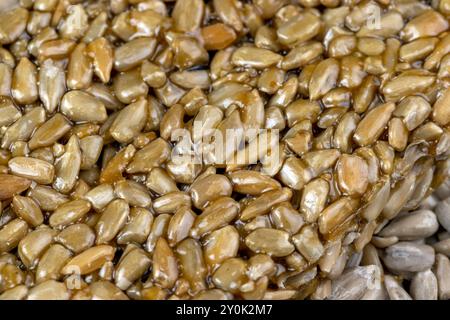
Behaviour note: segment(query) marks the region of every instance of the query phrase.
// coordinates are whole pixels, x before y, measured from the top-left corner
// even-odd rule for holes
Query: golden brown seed
[[[275,227],[282,230],[289,232],[291,234],[297,233],[304,224],[304,219],[302,215],[291,206],[293,205],[289,202],[283,202],[274,206],[270,213],[270,217]]]
[[[435,49],[436,45],[439,41],[436,37],[431,37],[429,38],[421,38],[411,42],[403,45],[400,49],[399,54],[399,58],[404,61],[408,62],[412,62],[426,58],[431,52]]]
[[[64,154],[57,158],[55,162],[55,172],[56,170],[55,179],[53,186],[55,189],[62,193],[67,193],[71,191],[75,185],[77,180],[80,169],[81,163],[81,153],[78,136],[73,135],[69,140],[66,145]]]
[[[137,68],[121,73],[115,76],[113,82],[113,90],[119,101],[125,104],[131,104],[132,102],[140,97],[146,96],[148,92],[148,87],[141,77],[141,73],[138,67]]]
[[[120,199],[116,199],[109,203],[104,210],[101,215],[95,227],[97,236],[96,239],[96,243],[99,244],[107,243],[113,239],[124,226],[127,221],[129,213],[129,206],[126,201]]]
[[[14,106],[13,102],[10,98],[6,97],[1,97],[0,100],[0,113],[1,117],[0,124],[2,126],[8,126],[18,120],[22,115],[20,111]]]
[[[69,61],[67,72],[67,84],[68,88],[73,89],[83,89],[88,88],[92,81],[93,72],[93,68],[91,68],[91,62],[90,58],[87,53],[86,44],[80,43],[75,47],[70,56]]]
[[[107,118],[106,108],[102,102],[98,100],[93,96],[88,93],[78,90],[70,91],[63,96],[60,109],[63,114],[67,116],[71,120],[77,122],[96,122],[103,123]]]
[[[48,280],[41,283],[32,288],[28,293],[27,300],[69,300],[70,294],[65,284],[54,280]]]
[[[132,161],[127,167],[127,173],[148,172],[152,169],[158,166],[167,160],[170,154],[170,147],[166,141],[162,138],[158,138],[150,143],[145,147],[141,150],[137,151]]]
[[[409,21],[404,28],[401,33],[402,39],[406,41],[414,40],[420,38],[431,36],[435,36],[444,31],[448,28],[448,21],[440,14],[436,11],[432,10],[428,10]]]
[[[0,200],[5,200],[11,198],[16,194],[18,194],[28,189],[32,182],[28,179],[8,174],[3,174],[3,172],[0,176]]]
[[[136,102],[129,105],[120,111],[119,115],[115,119],[109,129],[112,137],[117,141],[121,143],[128,143],[144,128],[147,118],[147,102],[145,99],[141,99]]]
[[[100,184],[86,193],[83,197],[90,202],[95,210],[99,211],[104,208],[107,204],[115,198],[114,191],[113,187],[109,184]]]
[[[185,36],[178,36],[173,41],[172,45],[174,52],[174,60],[173,62],[175,66],[181,69],[186,69],[198,65],[202,65],[207,63],[209,59],[208,53],[202,45],[194,38],[189,37]]]
[[[140,243],[144,243],[150,233],[153,221],[153,216],[147,209],[141,208],[131,208],[130,213],[130,221],[126,224],[117,237],[117,242],[120,244],[124,244],[132,242]]]
[[[147,177],[146,184],[147,188],[156,193],[162,195],[172,192],[179,191],[177,186],[175,182],[168,174],[164,169],[160,168],[155,168],[150,171]]]
[[[195,292],[206,289],[205,278],[207,274],[207,270],[205,264],[202,249],[199,243],[193,239],[189,238],[184,240],[177,246],[176,251],[177,257],[180,263],[180,271],[182,271],[184,277],[189,281],[192,291]]]
[[[339,187],[344,194],[353,195],[359,195],[363,194],[366,190],[368,186],[368,181],[369,169],[367,164],[365,160],[359,156],[347,155],[341,155],[341,156],[336,165],[337,178]]]
[[[156,199],[153,204],[153,207],[156,212],[160,214],[167,213],[173,213],[180,208],[184,206],[191,207],[191,197],[185,192],[179,191],[175,191],[177,192],[172,192],[162,196]]]
[[[24,141],[28,140],[33,133],[37,126],[38,126],[45,122],[45,111],[43,107],[37,107],[33,108],[24,115],[18,120],[8,127],[3,137],[1,147],[8,149],[13,142],[20,141]]]
[[[148,61],[149,60],[144,60],[141,66],[141,76],[143,79],[147,84],[149,86],[153,88],[158,88],[162,87],[165,83],[167,79],[166,73],[164,71],[161,67]]]
[[[22,157],[16,157],[8,161],[8,166],[10,171],[15,175],[25,178],[33,180],[41,184],[48,184],[52,183],[55,174],[55,170],[53,166],[47,162],[42,160],[32,158]]]
[[[32,150],[39,148],[44,147],[50,146],[62,137],[71,129],[71,125],[67,119],[59,113],[48,120],[41,126],[35,131],[32,137],[28,143],[28,147]]]
[[[115,283],[118,288],[125,290],[135,281],[141,277],[151,264],[151,261],[143,249],[134,249],[123,257],[117,267],[114,274]]]
[[[8,252],[13,249],[18,245],[20,240],[24,238],[28,232],[28,226],[26,222],[20,219],[15,219],[3,226],[0,230],[0,252]]]
[[[190,235],[195,238],[199,237],[209,232],[226,225],[236,217],[238,213],[239,209],[239,205],[236,201],[231,198],[227,197],[222,197],[209,204],[202,213],[203,214],[198,215],[195,221],[194,226],[190,231]]]
[[[203,18],[205,7],[204,1],[198,0],[189,0],[187,1],[177,1],[173,9],[172,16],[174,20],[175,28],[177,31],[184,32],[190,32],[194,31],[200,27]]]
[[[220,264],[226,260],[226,259],[231,258],[236,256],[239,248],[239,234],[235,227],[231,226],[226,226],[220,229],[211,232],[205,239],[204,255],[206,262],[209,266],[213,267]]]
[[[447,125],[450,121],[450,113],[447,106],[448,106],[448,102],[450,98],[450,90],[448,89],[447,88],[437,100],[434,105],[433,110],[432,116],[434,121],[438,124],[441,125]]]
[[[164,85],[161,87],[154,90],[156,96],[165,106],[170,107],[176,104],[183,96],[186,92],[185,90],[176,85],[170,81],[166,81]]]
[[[154,52],[156,45],[155,39],[149,38],[139,38],[131,41],[123,45],[115,50],[114,59],[114,66],[116,70],[121,71],[125,71],[133,68],[138,65],[144,60],[150,57]]]
[[[87,136],[81,139],[79,143],[81,152],[81,165],[79,169],[84,170],[93,168],[97,162],[100,156],[102,149],[104,145],[102,136],[96,135],[90,135],[92,136]]]
[[[357,208],[359,204],[359,200],[348,197],[343,197],[338,200],[334,202],[324,209],[320,215],[318,222],[319,228],[321,234],[325,234],[329,233],[333,231],[333,229],[338,228],[341,224],[345,222],[347,218],[351,216]]]
[[[215,24],[209,25],[201,29],[201,34],[204,44],[206,50],[220,50],[225,48],[229,46],[234,42],[236,38],[236,34],[234,30],[226,25],[221,23],[217,23]]]
[[[45,60],[41,65],[39,73],[39,95],[45,107],[48,112],[53,113],[58,106],[60,102],[61,98],[65,92],[65,82],[66,84],[64,69],[51,61],[52,60]]]
[[[376,107],[368,112],[362,119],[359,123],[357,127],[354,135],[354,139],[360,146],[364,146],[369,145],[373,143],[377,140],[384,130],[395,108],[395,103],[386,103]]]
[[[113,66],[114,54],[112,50],[111,46],[107,39],[103,38],[98,38],[90,43],[86,48],[86,51],[89,57],[93,59],[94,73],[99,77],[101,81],[105,83],[109,82],[112,68]]]
[[[369,56],[375,56],[379,55],[384,51],[385,47],[385,43],[380,39],[369,37],[359,37],[357,41],[357,47],[359,51]]]
[[[67,39],[58,39],[46,41],[39,46],[38,51],[38,60],[43,61],[46,59],[62,59],[67,57],[71,52],[74,48],[76,44],[74,41]]]
[[[0,75],[2,79],[0,83],[0,94],[3,96],[7,96],[11,93],[12,77],[13,71],[11,67],[4,63],[0,63]]]
[[[191,185],[190,192],[194,206],[200,209],[204,209],[210,202],[215,200],[220,197],[225,196],[231,196],[232,190],[232,186],[230,182],[226,177],[222,175],[213,174],[206,177],[197,180]]]
[[[298,158],[294,157],[288,157],[285,161],[279,172],[279,179],[286,185],[295,190],[301,190],[305,184],[309,182],[313,177],[313,173],[310,169],[305,162]]]
[[[316,36],[319,32],[321,27],[321,23],[319,18],[315,15],[309,12],[304,12],[293,17],[285,22],[277,29],[277,33],[278,39],[282,44],[286,45],[290,45],[303,42],[308,40]]]
[[[0,42],[2,45],[9,44],[15,41],[23,32],[25,30],[29,14],[29,12],[24,8],[18,7],[10,10],[6,10],[1,12],[0,17],[0,31],[1,29],[0,38]]]
[[[289,234],[284,231],[273,229],[261,228],[254,231],[248,235],[245,239],[245,244],[253,251],[257,253],[265,253],[271,256],[277,257],[281,257],[286,256],[293,252],[294,248],[293,244],[289,240]]]
[[[283,59],[281,64],[281,68],[285,70],[289,70],[297,68],[302,67],[312,61],[323,53],[323,47],[321,43],[315,42],[309,42],[311,43],[301,44],[293,48]]]
[[[65,228],[55,237],[55,241],[60,243],[75,253],[80,253],[86,250],[94,245],[95,238],[95,234],[89,226],[85,224],[74,224]]]
[[[397,106],[393,114],[394,116],[402,118],[405,125],[409,131],[412,131],[425,121],[425,120],[429,115],[431,111],[431,107],[428,101],[426,101],[423,97],[417,96],[409,96],[402,100]]]
[[[239,12],[235,5],[235,3],[231,0],[226,0],[222,1],[218,0],[214,0],[213,3],[214,9],[217,13],[220,19],[226,24],[231,26],[238,32],[242,31],[243,27],[243,24],[240,17]]]
[[[183,128],[184,124],[183,121],[184,113],[184,109],[181,105],[177,104],[171,107],[164,115],[161,120],[160,127],[160,133],[162,138],[166,140],[173,140],[174,137],[172,136],[173,132],[177,129]]]
[[[123,180],[125,181],[120,181],[116,182],[114,190],[116,197],[123,199],[128,202],[129,205],[139,207],[149,207],[151,204],[151,199],[149,194],[147,190],[143,185],[133,181],[127,180]]]
[[[327,200],[330,187],[327,181],[323,179],[319,178],[307,183],[303,190],[302,196],[300,204],[300,210],[305,216],[305,220],[310,223],[315,222],[319,216],[319,213],[324,209]]]
[[[41,186],[42,185],[37,185],[30,189],[27,195],[34,199],[39,205],[42,210],[53,211],[57,209],[57,207],[69,201],[68,197],[64,195],[49,187]]]
[[[57,232],[50,228],[46,227],[42,227],[35,230],[29,233],[19,242],[18,249],[18,254],[20,258],[25,265],[28,269],[34,268],[37,264],[41,255],[43,254],[50,244],[54,242],[54,237]]]
[[[175,283],[178,277],[178,266],[176,258],[172,250],[169,246],[167,242],[164,238],[159,238],[156,244],[155,249],[153,255],[153,268],[152,273],[154,281],[160,285],[164,288],[171,288]]]
[[[214,273],[212,277],[212,281],[216,287],[228,292],[235,293],[239,292],[246,283],[248,279],[246,275],[246,263],[243,259],[237,258],[232,258],[225,261]]]
[[[278,55],[270,50],[246,46],[248,47],[241,47],[235,51],[232,55],[231,60],[233,64],[237,66],[248,67],[252,67],[258,69],[262,69],[278,64],[282,60],[282,56]]]
[[[397,118],[394,118],[389,121],[388,128],[388,137],[389,143],[395,150],[399,151],[403,151],[405,148],[407,144],[408,140],[408,130],[401,119]]]
[[[85,200],[74,200],[63,204],[56,209],[50,217],[49,222],[52,227],[58,228],[62,228],[72,223],[76,222],[86,215],[89,211],[91,207],[90,203]]]
[[[20,104],[28,104],[32,103],[36,101],[38,97],[37,76],[37,72],[36,67],[31,61],[26,58],[21,58],[19,62],[14,70],[12,81],[11,89],[11,93],[14,99]]]
[[[395,78],[389,81],[383,86],[382,91],[386,99],[390,101],[394,101],[406,96],[414,94],[418,92],[422,92],[424,91],[435,82],[435,76],[426,74],[420,75],[402,73]]]
[[[281,188],[283,189],[268,191],[262,194],[242,210],[240,218],[241,220],[245,221],[260,215],[267,214],[273,206],[279,203],[290,200],[292,196],[292,191],[287,188]]]
[[[100,176],[100,183],[112,183],[120,180],[124,180],[122,174],[125,170],[132,159],[136,152],[136,148],[132,145],[128,145],[128,146],[119,151],[106,165],[102,170]],[[141,151],[145,149],[144,147]]]
[[[73,254],[70,251],[59,244],[52,244],[45,252],[40,259],[36,271],[36,283],[41,283],[48,280],[59,280],[61,277],[61,270],[66,264]]]
[[[113,259],[115,251],[115,248],[107,245],[99,245],[88,249],[74,257],[65,265],[61,271],[63,275],[73,274],[78,275],[84,275],[99,269],[104,263]]]
[[[304,226],[299,233],[293,236],[292,241],[294,242],[295,246],[300,253],[311,263],[318,261],[323,254],[325,250],[321,242],[317,231],[314,227],[308,226]]]
[[[268,191],[281,188],[281,185],[274,179],[259,172],[250,170],[239,170],[239,171],[230,172],[229,176],[233,184],[233,191],[238,192],[243,194],[247,194],[256,196]]]
[[[321,97],[329,91],[335,87],[338,79],[339,71],[339,61],[333,58],[329,58],[319,63],[312,73],[311,78],[309,84],[309,96],[311,100],[315,100]]]
[[[43,223],[44,218],[41,210],[36,202],[32,198],[23,196],[15,195],[12,201],[12,207],[17,216],[18,216],[33,226],[36,227]]]

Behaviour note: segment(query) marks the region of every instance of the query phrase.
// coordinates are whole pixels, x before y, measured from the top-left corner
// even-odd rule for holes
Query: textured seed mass
[[[450,299],[450,93],[450,1],[386,0],[169,0],[1,0],[0,9],[0,299]],[[208,130],[246,132],[259,128],[259,138],[238,136],[239,151],[215,144]],[[204,142],[202,161],[176,160],[174,154],[182,154]],[[188,146],[174,133],[185,128]],[[233,162],[234,156],[243,156],[240,162]]]

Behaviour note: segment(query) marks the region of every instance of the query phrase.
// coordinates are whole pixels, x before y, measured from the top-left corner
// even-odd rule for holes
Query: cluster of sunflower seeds
[[[414,211],[450,174],[450,87],[450,36],[449,30],[450,1],[374,0],[211,0],[1,0],[0,9],[0,298],[11,299],[284,299],[360,297],[361,293],[347,293],[357,287],[369,288],[375,297],[382,272],[375,248],[388,245],[381,261],[397,277],[432,277],[429,273],[416,275],[417,263],[430,269],[436,259],[432,248],[399,233],[400,226],[420,223],[412,238],[427,238],[435,227],[433,215]],[[218,131],[259,132],[258,138],[238,134],[239,150],[225,148],[222,158],[211,149],[217,146],[206,131],[196,132],[195,125]],[[188,134],[188,149],[206,151],[200,162],[176,156],[186,152],[185,140],[173,134],[183,128]],[[436,255],[437,281],[449,285],[442,275],[448,268],[448,258]],[[386,275],[383,280],[391,297],[403,294],[395,277]],[[411,256],[407,262],[393,259],[404,254]],[[448,297],[448,288],[441,289],[441,298]],[[359,266],[363,256],[368,266]],[[277,136],[276,142],[262,139]],[[233,161],[238,154],[245,161]]]
[[[377,230],[370,243],[366,245],[362,252],[353,253],[347,261],[344,272],[336,278],[324,280],[320,285],[321,289],[317,290],[313,298],[318,299],[379,299],[402,300],[450,300],[450,180],[437,188],[435,193],[427,198],[417,210],[399,212],[398,216]]]

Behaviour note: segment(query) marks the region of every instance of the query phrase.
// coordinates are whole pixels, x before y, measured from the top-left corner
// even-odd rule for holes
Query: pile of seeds
[[[408,298],[407,289],[414,298],[450,298],[449,232],[441,232],[437,220],[449,231],[449,199],[435,207],[430,195],[450,176],[450,64],[449,1],[385,0],[176,0],[0,0],[0,299],[201,299]],[[237,150],[218,144],[216,133],[237,132]]]
[[[425,300],[450,299],[450,227],[450,180],[443,184],[437,189],[434,195],[429,196],[418,209],[412,212],[404,211],[400,212],[395,219],[379,227],[372,239],[371,243],[366,245],[363,251],[351,253],[346,252],[340,253],[345,257],[340,257],[345,265],[337,276],[330,274],[329,279],[322,281],[312,298],[317,299],[360,299]]]

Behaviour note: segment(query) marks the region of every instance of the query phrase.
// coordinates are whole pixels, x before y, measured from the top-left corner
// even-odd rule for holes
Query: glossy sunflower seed
[[[49,184],[53,181],[55,174],[55,169],[53,165],[45,161],[33,158],[25,157],[15,157],[8,162],[9,169],[13,174],[23,178],[30,179],[38,183],[43,184]]]
[[[37,72],[36,67],[30,60],[26,58],[22,58],[14,70],[12,81],[11,89],[11,93],[14,99],[20,104],[29,104],[34,102],[38,99]]]
[[[117,199],[110,202],[106,207],[102,213],[95,227],[96,231],[96,243],[99,244],[107,243],[113,239],[124,226],[128,218],[129,212],[129,206],[127,202],[121,199]]]
[[[115,251],[113,247],[106,245],[98,245],[90,248],[86,250],[74,257],[65,265],[61,271],[62,275],[72,274],[81,275],[86,274],[99,269],[104,263],[113,259]]]
[[[156,244],[153,255],[153,266],[152,275],[154,280],[164,288],[169,288],[173,286],[178,277],[178,266],[176,258],[172,250],[169,246],[167,242],[164,238],[159,238]]]
[[[68,300],[70,296],[69,291],[64,283],[53,280],[48,280],[41,283],[32,288],[28,293],[27,300]]]
[[[265,253],[272,256],[277,257],[287,256],[294,251],[294,246],[289,240],[289,234],[284,231],[273,229],[261,228],[254,231],[248,235],[245,239],[245,243],[250,249],[256,253]]]
[[[86,250],[94,245],[95,238],[95,234],[89,226],[85,224],[74,224],[65,228],[55,237],[55,241],[60,243],[75,253],[80,253]]]
[[[53,243],[55,236],[57,232],[53,229],[46,227],[42,227],[44,228],[39,228],[29,233],[19,242],[18,247],[18,254],[22,261],[28,269],[34,268],[37,264],[41,255],[45,252],[49,245]]]
[[[29,197],[20,196],[15,194],[12,201],[12,207],[17,216],[21,218],[33,226],[36,227],[43,223],[44,217],[40,208],[36,201]]]
[[[386,103],[375,108],[369,111],[365,116],[359,123],[356,129],[354,136],[354,140],[361,146],[365,146],[374,143],[383,132],[392,114],[395,109],[395,104],[391,103]]]
[[[36,128],[45,122],[45,109],[41,107],[33,108],[19,119],[8,127],[2,138],[1,147],[6,149],[10,148],[11,144],[17,141],[24,141],[28,140],[33,133]]]
[[[107,119],[107,115],[105,107],[103,103],[90,94],[83,91],[76,90],[72,90],[65,94],[62,99],[60,108],[61,112],[65,115],[71,120],[76,122],[80,122],[87,121],[85,122],[103,123]]]
[[[45,252],[40,259],[36,271],[36,282],[40,283],[44,282],[48,280],[59,280],[61,277],[61,270],[72,256],[72,252],[59,244],[52,244]]]
[[[130,219],[129,221],[120,232],[117,237],[117,243],[123,244],[133,242],[140,243],[144,243],[150,233],[153,221],[153,215],[147,210],[143,208],[130,208]]]
[[[144,250],[140,249],[134,249],[129,252],[125,257],[123,257],[118,265],[114,275],[115,281],[116,286],[122,290],[126,290],[133,282],[141,277],[143,273],[147,270],[151,263],[150,258],[146,254]]]
[[[86,215],[91,208],[91,203],[85,200],[74,200],[63,204],[57,207],[57,208],[50,217],[49,224],[53,227],[58,228],[62,228],[72,223],[76,222]]]
[[[0,174],[0,200],[3,200],[11,198],[16,194],[20,193],[28,189],[31,184],[31,182],[29,179],[20,177],[14,175],[6,174]]]

